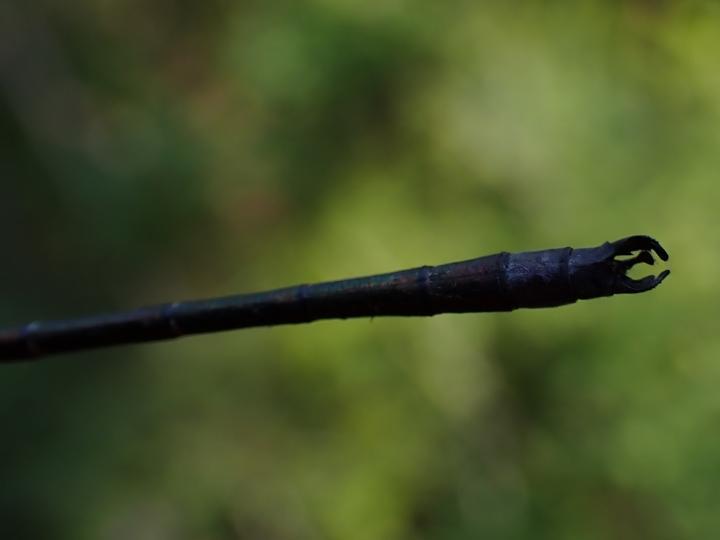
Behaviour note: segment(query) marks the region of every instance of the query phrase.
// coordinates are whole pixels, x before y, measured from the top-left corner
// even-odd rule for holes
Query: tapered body
[[[564,248],[510,254],[505,252],[460,262],[419,268],[360,278],[291,287],[264,292],[205,300],[171,303],[113,314],[61,321],[34,322],[21,327],[0,331],[0,362],[30,359],[49,354],[121,344],[161,340],[188,335],[251,327],[310,322],[321,319],[390,316],[427,316],[442,313],[509,311],[519,308],[549,307],[572,303],[578,300],[623,293],[642,292],[655,287],[667,275],[667,271],[656,277],[632,280],[624,274],[636,262],[653,262],[649,250],[653,249],[665,260],[668,255],[655,240],[644,236],[637,236],[591,248],[580,249]],[[629,254],[634,251],[642,251],[636,258],[623,261],[614,258],[618,255]]]

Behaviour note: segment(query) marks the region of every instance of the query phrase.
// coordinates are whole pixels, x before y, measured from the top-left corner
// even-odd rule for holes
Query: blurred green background
[[[718,169],[720,165],[720,3],[693,1],[531,1],[325,0],[295,1],[83,0],[25,2],[4,0],[0,8],[0,325],[183,299],[219,295],[459,260],[495,252],[592,245],[637,233],[653,234],[670,250],[673,276],[653,293],[599,300],[556,309],[427,318],[338,321],[235,332],[63,357],[0,369],[0,537],[10,539],[507,539],[707,539],[720,531],[720,399]]]

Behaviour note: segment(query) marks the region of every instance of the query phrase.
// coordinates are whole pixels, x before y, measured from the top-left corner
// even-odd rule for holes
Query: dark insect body
[[[285,288],[264,292],[204,300],[171,303],[112,314],[60,321],[39,321],[17,328],[0,330],[0,362],[28,360],[52,354],[123,344],[162,340],[188,335],[251,327],[301,323],[324,319],[389,316],[428,316],[443,313],[511,311],[520,308],[552,307],[598,297],[645,292],[654,288],[669,274],[669,270],[637,280],[627,277],[627,271],[638,263],[654,264],[652,250],[664,261],[669,255],[656,240],[647,236],[632,236],[613,242],[607,242],[597,247],[575,249],[571,247],[519,253],[501,253],[460,262],[419,268],[365,277]],[[636,253],[632,258],[618,259]]]

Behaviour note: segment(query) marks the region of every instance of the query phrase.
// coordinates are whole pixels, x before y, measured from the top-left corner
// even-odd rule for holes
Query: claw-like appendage
[[[569,260],[569,270],[570,278],[579,298],[590,298],[620,294],[633,294],[647,291],[656,288],[671,272],[666,269],[657,276],[652,275],[639,279],[630,278],[626,273],[638,263],[654,264],[653,251],[662,261],[668,261],[669,255],[658,241],[648,236],[636,235],[613,242],[609,242],[595,248],[574,249]],[[631,255],[637,253],[633,258],[619,259],[618,257]]]

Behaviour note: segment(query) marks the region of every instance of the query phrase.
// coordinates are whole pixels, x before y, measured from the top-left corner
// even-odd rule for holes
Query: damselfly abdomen
[[[37,321],[18,328],[0,331],[0,361],[26,360],[57,353],[130,343],[145,342],[240,328],[309,322],[321,319],[391,316],[427,316],[444,313],[509,311],[520,308],[550,307],[573,303],[577,300],[648,291],[656,287],[669,274],[669,270],[637,280],[627,276],[627,271],[639,262],[654,264],[652,250],[663,260],[668,260],[668,254],[657,241],[647,236],[632,236],[591,248],[564,248],[518,253],[505,252],[456,263],[423,267],[373,276],[279,289],[265,292],[194,301],[170,303],[126,312],[60,321]],[[638,252],[635,257],[619,258]]]

